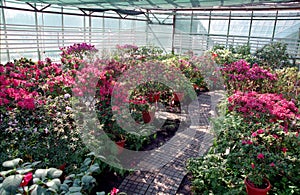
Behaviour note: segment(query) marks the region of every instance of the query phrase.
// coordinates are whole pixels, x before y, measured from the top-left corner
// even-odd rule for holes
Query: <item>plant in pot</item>
[[[244,126],[234,127],[234,134],[230,139],[236,139],[234,146],[230,148],[227,160],[232,169],[236,170],[246,176],[244,180],[248,194],[263,195],[271,188],[271,184],[275,183],[283,178],[288,178],[294,181],[299,180],[295,170],[298,170],[299,160],[298,160],[300,152],[298,148],[300,143],[299,134],[299,124],[300,117],[298,109],[292,101],[288,101],[278,94],[261,94],[254,92],[245,93],[237,92],[229,98],[229,105],[230,115],[238,115],[242,117]]]

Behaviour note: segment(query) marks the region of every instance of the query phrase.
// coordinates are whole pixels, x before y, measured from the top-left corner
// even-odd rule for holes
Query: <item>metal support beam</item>
[[[209,40],[210,42],[209,38],[211,26],[211,12],[213,11],[210,11],[209,14],[209,20],[207,34],[207,39],[206,44],[207,42],[206,46],[206,50],[210,49],[209,48]]]
[[[278,9],[276,12],[274,24],[272,35],[272,41],[274,41],[275,33],[277,24],[278,14]]]
[[[41,60],[41,54],[40,47],[39,32],[38,22],[37,9],[35,9],[35,19],[36,33],[37,44],[37,48],[38,60]],[[33,6],[36,7],[36,4]]]
[[[228,47],[228,42],[230,30],[231,18],[231,10],[229,13],[228,25],[226,39],[226,47]]]
[[[11,61],[10,60],[9,45],[7,39],[8,39],[7,32],[6,21],[4,9],[2,6],[1,10],[2,14],[3,25],[4,31],[5,40],[6,48],[7,61]],[[3,1],[1,0],[0,2],[1,7],[2,5],[3,7]]]
[[[174,45],[175,40],[176,26],[176,11],[174,11],[173,20],[172,24],[173,22],[172,36],[172,46],[171,51],[173,55],[175,52],[174,48],[175,44]]]
[[[36,4],[32,5],[31,3],[26,2],[26,4],[27,4],[35,10],[33,11],[39,11],[40,12],[51,6],[51,4],[49,4],[40,9],[37,9]]]
[[[249,26],[248,39],[248,44],[250,47],[250,40],[252,28],[253,19],[254,11],[252,11],[251,14],[250,22]]]

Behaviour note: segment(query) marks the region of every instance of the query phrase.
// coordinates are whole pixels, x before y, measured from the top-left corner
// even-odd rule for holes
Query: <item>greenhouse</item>
[[[13,194],[74,194],[117,195],[168,194],[172,195],[205,194],[240,194],[259,195],[300,194],[300,21],[300,2],[296,0],[99,0],[1,0],[0,11],[0,195]]]

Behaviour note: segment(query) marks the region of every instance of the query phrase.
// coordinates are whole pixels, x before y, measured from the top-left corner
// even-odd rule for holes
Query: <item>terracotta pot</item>
[[[270,180],[265,179],[265,182],[268,184],[266,188],[263,189],[257,188],[252,184],[250,183],[249,182],[247,178],[244,181],[244,182],[246,186],[246,190],[248,195],[267,195],[267,194],[271,187],[271,185],[269,181]]]
[[[117,146],[118,150],[118,154],[121,154],[123,152],[126,140],[125,139],[123,140],[117,141],[115,142]]]
[[[153,121],[154,120],[155,112],[151,111],[150,112],[148,111],[143,111],[142,114],[142,116],[144,123],[149,123]]]

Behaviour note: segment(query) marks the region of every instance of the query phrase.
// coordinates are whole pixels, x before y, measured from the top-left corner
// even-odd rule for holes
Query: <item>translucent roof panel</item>
[[[83,8],[90,8],[113,9],[171,9],[196,8],[205,7],[211,7],[226,6],[224,7],[231,6],[251,6],[256,5],[273,6],[277,3],[288,2],[291,6],[293,1],[289,0],[20,0],[20,1],[32,3],[37,3],[54,4],[64,6],[69,6]],[[293,2],[298,3],[300,2],[296,0]]]

